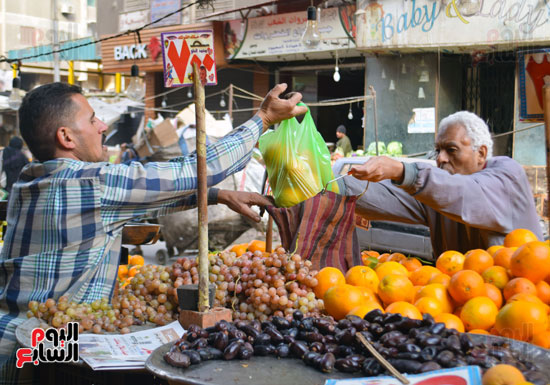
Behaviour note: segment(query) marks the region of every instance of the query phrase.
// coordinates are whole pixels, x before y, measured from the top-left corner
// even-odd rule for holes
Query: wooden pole
[[[268,253],[272,253],[273,230],[273,219],[270,214],[269,216],[267,225],[266,238],[266,247],[265,251]]]
[[[373,86],[369,86],[370,91],[373,98],[373,108],[374,128],[375,139],[376,151],[376,156],[379,156],[378,135],[377,116],[376,95],[376,91],[375,91]]]
[[[193,76],[195,100],[196,120],[196,142],[197,164],[197,197],[198,219],[198,257],[199,263],[198,308],[199,312],[206,312],[209,308],[209,295],[208,288],[209,284],[208,257],[208,225],[207,202],[207,179],[206,156],[205,104],[205,96],[204,87],[200,80],[199,67],[195,62],[193,65]]]
[[[543,88],[543,100],[545,128],[546,152],[546,163],[547,185],[547,208],[550,203],[550,85],[545,85]],[[550,216],[547,211],[548,220],[550,221]]]
[[[233,92],[233,84],[230,84],[229,87],[228,107],[228,112],[230,119],[231,122],[233,122],[233,118],[232,113],[233,115],[233,100],[234,96]]]
[[[364,98],[363,114],[364,112],[363,119],[363,150],[366,155],[367,147],[368,147],[367,140],[367,107],[368,109],[367,103],[368,83],[367,68],[367,59],[365,56],[364,82],[364,94],[365,100]]]

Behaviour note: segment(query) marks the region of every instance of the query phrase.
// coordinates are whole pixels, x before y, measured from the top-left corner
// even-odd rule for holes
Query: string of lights
[[[32,59],[39,57],[67,51],[99,43],[105,41],[121,37],[135,33],[140,43],[141,43],[140,31],[160,22],[165,19],[190,7],[196,5],[203,7],[211,5],[213,0],[197,0],[184,6],[175,11],[169,13],[149,23],[145,24],[138,28],[125,31],[118,34],[109,36],[73,46],[52,50],[51,51],[17,58],[9,58],[4,55],[0,55],[0,62],[15,63],[19,63],[22,61]]]

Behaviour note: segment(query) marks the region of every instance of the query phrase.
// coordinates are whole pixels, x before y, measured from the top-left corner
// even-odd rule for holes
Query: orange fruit
[[[449,275],[441,273],[431,278],[428,282],[428,284],[437,283],[439,283],[446,287],[448,287],[449,286],[451,277]]]
[[[536,287],[529,279],[519,277],[512,279],[507,283],[503,289],[503,294],[506,301],[515,294],[520,293],[532,294],[536,295],[537,293]]]
[[[258,240],[252,240],[248,245],[247,250],[253,252],[258,251],[265,252],[266,247],[266,243],[264,241]]]
[[[537,294],[537,295],[541,300],[542,302],[546,304],[550,304],[550,284],[544,281],[541,281],[536,284]]]
[[[519,247],[526,243],[534,241],[538,241],[538,239],[534,233],[529,230],[525,229],[516,229],[511,232],[507,234],[504,240],[504,247]]]
[[[414,271],[410,273],[410,278],[414,285],[422,286],[427,285],[429,280],[435,276],[442,273],[440,270],[432,266],[427,266],[427,265],[419,268]]]
[[[550,248],[545,242],[535,241],[525,244],[517,249],[513,255],[510,262],[510,270],[513,276],[518,277],[523,277],[528,279],[534,283],[537,283],[547,277],[550,273]]]
[[[390,255],[389,253],[382,253],[384,254],[380,254],[378,258],[379,263],[382,263],[387,261]]]
[[[379,253],[375,251],[364,251],[361,254],[362,265],[367,266],[373,268],[377,265],[379,261],[378,260]]]
[[[437,259],[436,262],[436,268],[445,274],[451,276],[457,272],[464,269],[463,268],[465,260],[465,256],[461,253],[453,250],[443,252]]]
[[[550,349],[550,330],[546,330],[533,336],[533,337],[530,342],[535,345],[539,346],[546,349]]]
[[[145,262],[144,259],[145,258],[141,255],[137,255],[137,254],[129,257],[129,265],[134,265],[143,266]]]
[[[388,261],[380,264],[376,266],[375,271],[381,281],[385,275],[390,274],[398,274],[403,275],[407,277],[409,274],[408,270],[404,266],[397,262],[393,261]]]
[[[118,278],[121,279],[126,278],[128,274],[128,265],[119,265],[118,272]]]
[[[326,312],[337,320],[344,318],[350,311],[361,305],[365,302],[364,296],[361,290],[354,286],[346,284],[343,284],[335,286],[328,289],[323,298]]]
[[[533,336],[547,330],[548,324],[547,312],[543,305],[538,304],[525,301],[514,301],[505,305],[498,313],[496,318],[495,329],[501,336],[515,339],[523,341],[527,341],[531,340]]]
[[[409,279],[405,276],[400,274],[386,274],[380,281],[378,288],[378,295],[385,305],[399,301],[411,302],[413,300],[412,296],[414,295],[413,285]]]
[[[452,301],[445,286],[436,283],[427,285],[421,288],[416,295],[416,300],[417,300],[423,297],[429,297],[434,298],[440,301],[442,308],[443,312],[448,313],[452,312],[453,306]]]
[[[483,278],[477,272],[470,270],[463,270],[458,272],[452,276],[448,289],[450,296],[459,304],[463,304],[472,298],[485,295],[485,288]]]
[[[494,257],[494,265],[502,266],[506,269],[510,269],[510,261],[512,256],[517,248],[515,247],[506,247],[496,251],[493,257]]]
[[[248,243],[245,243],[241,244],[237,244],[232,246],[230,250],[230,252],[235,252],[237,256],[238,257],[242,256],[247,250],[248,246]]]
[[[480,274],[486,269],[494,265],[494,261],[492,256],[489,253],[482,249],[473,249],[475,250],[468,251],[465,255],[464,265],[463,266],[464,270],[471,270],[475,271]]]
[[[136,265],[134,266],[133,266],[129,269],[128,274],[129,277],[133,277],[138,273],[141,266],[137,265]]]
[[[351,310],[347,315],[354,315],[358,316],[362,318],[368,313],[373,310],[378,309],[384,312],[384,310],[381,305],[377,302],[367,302],[366,304],[362,305],[359,306]]]
[[[387,260],[388,261],[394,261],[399,263],[407,259],[407,255],[406,257],[404,254],[396,252],[391,254],[390,255]]]
[[[408,318],[422,320],[422,315],[418,309],[413,305],[407,302],[401,301],[397,301],[387,306],[385,310],[388,313],[398,313]]]
[[[478,329],[489,330],[495,323],[498,312],[498,309],[494,302],[488,297],[477,297],[471,299],[465,303],[460,313],[460,317],[464,324],[466,330]]]
[[[514,295],[506,301],[507,304],[516,301],[523,301],[538,304],[544,307],[547,311],[547,313],[550,309],[550,307],[542,302],[542,300],[538,297],[536,295],[523,293],[519,293]]]
[[[363,255],[366,255],[370,257],[374,257],[378,259],[378,258],[380,255],[380,253],[376,251],[372,250],[364,250],[360,253]]]
[[[490,333],[488,331],[480,329],[475,329],[468,331],[468,333],[477,334],[490,335]]]
[[[400,262],[406,269],[410,272],[414,271],[419,268],[422,267],[422,263],[416,258],[407,258],[407,259]]]
[[[359,289],[360,289],[364,296],[365,300],[365,301],[372,302],[378,302],[378,299],[376,295],[372,290],[366,287],[362,286],[354,286],[356,287]]]
[[[493,245],[488,248],[487,251],[490,255],[494,257],[494,254],[500,249],[504,248],[504,246],[502,245]]]
[[[457,307],[453,310],[452,314],[457,315],[455,316],[460,317],[461,309],[462,311],[463,306],[459,306]]]
[[[318,299],[323,299],[325,294],[328,289],[334,286],[346,284],[346,280],[343,273],[339,269],[332,267],[325,267],[316,274],[315,278],[317,279],[318,283],[313,289],[315,294]]]
[[[492,300],[495,304],[498,309],[502,308],[503,301],[503,297],[501,291],[495,286],[489,283],[485,283],[486,296]]]
[[[482,385],[515,385],[526,380],[520,370],[511,365],[505,364],[499,364],[492,367],[485,372],[482,378]]]
[[[366,287],[370,289],[376,294],[378,288],[379,280],[378,276],[374,270],[369,267],[365,266],[357,265],[348,270],[345,276],[346,283],[352,285],[357,286],[361,286]]]
[[[509,282],[509,277],[507,273],[505,268],[501,266],[491,266],[482,272],[481,274],[485,282],[492,284],[499,289],[503,289],[505,285]]]
[[[441,322],[445,324],[446,328],[453,329],[454,329],[460,332],[464,332],[465,330],[464,325],[461,319],[457,316],[453,314],[447,313],[442,313],[437,316],[433,318],[437,322]]]
[[[443,313],[443,306],[440,301],[432,297],[420,297],[413,305],[423,314],[428,313],[434,317],[442,313]]]

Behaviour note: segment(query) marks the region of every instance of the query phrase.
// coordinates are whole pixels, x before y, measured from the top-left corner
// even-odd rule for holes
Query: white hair
[[[482,145],[485,145],[487,149],[487,154],[486,158],[488,159],[492,157],[493,147],[493,141],[487,125],[480,117],[473,113],[466,111],[460,111],[446,117],[441,120],[438,131],[438,135],[444,133],[448,127],[457,124],[462,126],[466,129],[468,137],[471,139],[473,149],[475,150],[479,149]]]

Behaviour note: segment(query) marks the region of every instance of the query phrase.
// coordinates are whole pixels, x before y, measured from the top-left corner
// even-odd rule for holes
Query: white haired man
[[[433,251],[436,257],[446,250],[466,251],[478,248],[485,249],[492,245],[502,244],[505,235],[516,228],[525,228],[530,230],[542,241],[542,233],[530,186],[522,166],[512,159],[504,156],[492,157],[493,143],[487,126],[483,120],[473,113],[461,110],[441,120],[435,145],[437,167],[424,163],[403,163],[387,157],[373,157],[363,164],[352,168],[352,175],[356,178],[342,178],[339,191],[345,191],[347,195],[358,195],[364,190],[366,181],[372,182],[367,192],[357,202],[356,213],[371,220],[385,220],[425,225],[429,227]]]

